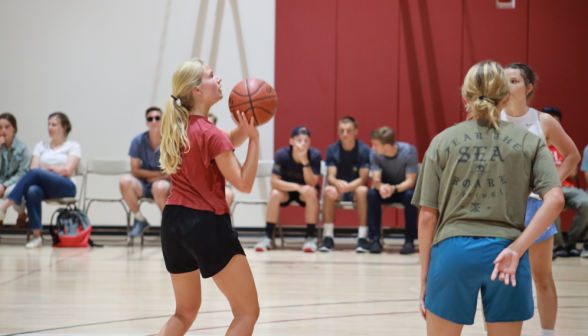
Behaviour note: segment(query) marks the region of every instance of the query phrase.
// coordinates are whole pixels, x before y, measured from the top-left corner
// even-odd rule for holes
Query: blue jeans
[[[42,229],[41,218],[42,201],[46,199],[70,197],[75,197],[76,193],[76,186],[70,179],[49,171],[38,168],[29,171],[24,175],[16,185],[7,198],[15,202],[15,204],[20,205],[24,196],[28,213],[29,223],[29,229],[34,230],[38,230]]]
[[[368,237],[372,240],[380,240],[382,211],[381,206],[383,204],[400,203],[404,205],[405,225],[405,242],[412,242],[418,237],[417,228],[418,209],[410,203],[413,197],[414,189],[410,189],[400,193],[396,193],[386,199],[382,198],[378,190],[372,188],[368,193],[367,197],[368,203],[368,224],[369,230]]]

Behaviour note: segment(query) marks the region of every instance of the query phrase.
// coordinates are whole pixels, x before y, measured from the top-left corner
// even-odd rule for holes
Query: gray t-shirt
[[[382,182],[394,185],[404,182],[406,178],[405,174],[418,173],[418,157],[416,148],[408,143],[400,142],[396,142],[398,149],[397,154],[393,157],[388,157],[384,155],[379,155],[374,151],[372,149],[370,156],[370,167],[372,171],[382,171]]]
[[[539,137],[520,127],[504,121],[500,121],[499,132],[489,127],[487,120],[465,122],[445,130],[434,138],[425,154],[413,198],[412,204],[419,207],[424,206],[439,210],[439,217],[435,233],[434,244],[448,238],[459,236],[478,237],[493,237],[515,240],[525,228],[525,217],[527,200],[531,190],[543,197],[546,192],[555,187],[561,186],[553,159],[547,147]]]

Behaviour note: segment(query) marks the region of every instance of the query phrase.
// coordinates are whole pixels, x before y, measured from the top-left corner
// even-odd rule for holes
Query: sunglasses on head
[[[155,116],[157,117],[148,117],[147,120],[148,122],[152,122],[155,118],[155,121],[160,121],[161,117],[159,116]]]

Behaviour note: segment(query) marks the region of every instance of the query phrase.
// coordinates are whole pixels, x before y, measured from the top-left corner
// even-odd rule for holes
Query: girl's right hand
[[[259,140],[259,134],[257,129],[255,125],[255,120],[252,116],[250,121],[247,121],[246,114],[242,112],[238,111],[233,116],[232,114],[233,121],[237,124],[238,128],[246,134],[250,140]],[[237,118],[234,116],[237,115]]]

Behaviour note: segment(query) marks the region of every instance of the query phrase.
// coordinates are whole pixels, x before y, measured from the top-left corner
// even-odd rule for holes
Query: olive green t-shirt
[[[494,237],[515,240],[525,228],[525,216],[527,200],[531,190],[542,197],[550,189],[561,186],[552,155],[546,145],[535,135],[522,128],[501,120],[498,132],[489,126],[488,120],[475,120],[461,123],[445,130],[433,139],[424,157],[413,198],[411,203],[417,207],[426,206],[440,211],[433,244],[451,237],[461,236]]]

